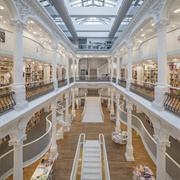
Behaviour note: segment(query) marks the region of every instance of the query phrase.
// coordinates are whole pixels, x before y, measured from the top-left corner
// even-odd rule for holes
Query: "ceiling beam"
[[[78,40],[78,37],[74,27],[71,19],[68,14],[68,11],[64,3],[64,0],[51,0],[60,16],[63,20],[66,25],[66,26],[69,30],[75,42],[79,41]]]
[[[115,20],[114,19],[114,23],[109,34],[109,38],[113,38],[121,23],[126,15],[126,14],[129,9],[131,5],[133,0],[124,0],[123,3],[118,12],[118,14]]]

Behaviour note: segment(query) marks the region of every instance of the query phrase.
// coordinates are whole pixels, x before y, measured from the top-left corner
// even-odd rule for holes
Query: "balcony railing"
[[[164,104],[165,109],[166,109],[180,116],[180,96],[178,95],[167,92],[165,94],[167,97]]]
[[[70,83],[74,82],[74,78],[72,77],[69,78],[69,83]]]
[[[67,79],[62,79],[64,80],[58,80],[58,88],[62,87],[66,85],[67,85]]]
[[[126,88],[126,80],[122,79],[118,79],[118,85],[123,87]]]
[[[54,90],[53,83],[52,81],[51,83],[43,84],[32,87],[27,87],[26,90],[26,100],[29,101],[30,101],[41,96]]]
[[[13,109],[13,108],[16,104],[15,99],[14,101],[13,95],[16,93],[12,91],[10,92],[5,93],[1,95],[0,96],[0,114],[2,114],[12,109]]]
[[[114,76],[112,79],[112,82],[116,83],[116,78]]]
[[[103,77],[89,76],[91,77],[85,76],[78,76],[80,77],[76,77],[76,81],[104,81],[102,82],[106,81],[109,82],[110,81],[110,77],[109,76]]]
[[[131,85],[130,90],[135,93],[148,100],[152,102],[154,99],[154,89],[155,85],[153,84],[148,83],[144,83],[144,85],[140,85],[135,82],[136,83],[131,83]]]

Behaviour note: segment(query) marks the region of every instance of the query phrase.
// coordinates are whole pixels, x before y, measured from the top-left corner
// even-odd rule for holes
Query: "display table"
[[[153,175],[152,171],[146,166],[144,165],[140,165],[135,167],[134,168],[133,175],[133,179],[136,180],[155,180],[153,176]]]
[[[114,131],[112,134],[112,139],[115,143],[120,144],[127,144],[127,136],[128,136],[126,131],[118,132]]]
[[[47,155],[45,155],[45,156],[41,161],[37,167],[31,178],[31,180],[52,180],[53,172],[52,168],[54,163],[55,159]]]

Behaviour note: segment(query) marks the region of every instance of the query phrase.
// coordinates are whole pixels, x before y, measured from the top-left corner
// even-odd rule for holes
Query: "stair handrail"
[[[76,180],[77,173],[78,169],[78,165],[79,161],[80,151],[81,145],[85,143],[85,134],[83,133],[82,132],[79,136],[78,142],[75,155],[73,165],[71,172],[70,180]]]
[[[107,156],[106,148],[104,136],[103,134],[99,134],[99,142],[102,146],[104,163],[105,174],[105,178],[106,180],[110,180],[111,179],[110,176],[109,168]]]
[[[102,117],[102,118],[104,122],[104,114],[102,108],[101,102],[101,98],[99,98],[100,102],[99,105]]]
[[[83,111],[81,115],[81,120],[83,120],[85,111],[86,111],[86,96],[85,99],[84,107]]]

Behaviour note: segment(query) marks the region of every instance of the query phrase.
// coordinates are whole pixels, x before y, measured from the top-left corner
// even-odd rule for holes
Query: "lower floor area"
[[[118,179],[128,180],[132,179],[133,175],[133,167],[140,164],[148,166],[152,171],[156,178],[156,167],[154,163],[151,159],[146,150],[142,142],[140,137],[135,130],[132,130],[133,145],[134,151],[134,155],[135,161],[131,162],[127,162],[125,157],[126,145],[119,145],[112,141],[111,136],[112,132],[115,131],[115,122],[111,121],[110,118],[109,112],[106,105],[102,103],[102,107],[104,115],[104,123],[82,123],[81,119],[81,115],[84,109],[81,108],[76,110],[76,116],[72,124],[71,123],[70,131],[64,133],[64,139],[62,139],[57,141],[59,155],[55,163],[54,167],[53,180],[69,180],[76,150],[77,145],[79,136],[82,133],[86,133],[86,140],[98,140],[100,134],[104,134],[106,146],[107,155],[109,164],[110,175],[112,180],[120,180]],[[36,168],[40,160],[29,166],[24,169],[23,180],[29,180]],[[121,130],[126,130],[126,126],[121,123]],[[14,178],[11,176],[6,179],[9,180]],[[71,112],[71,109],[68,110]]]

